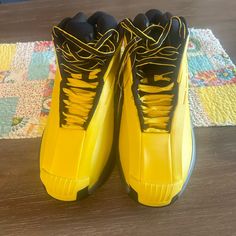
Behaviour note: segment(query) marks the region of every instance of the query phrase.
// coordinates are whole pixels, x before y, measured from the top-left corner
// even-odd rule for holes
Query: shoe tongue
[[[82,13],[78,13],[72,18],[68,20],[64,26],[64,28],[66,31],[80,40],[86,43],[87,43],[93,40],[94,38],[94,27],[90,24],[87,21],[87,20],[86,16]]]
[[[163,14],[158,10],[154,9],[150,10],[146,13],[151,23],[155,24],[159,24],[164,27],[168,24],[170,20],[173,15],[171,13],[167,12]],[[172,18],[172,23],[169,34],[168,35],[166,40],[166,44],[173,46],[177,46],[181,43],[182,39],[182,37],[179,33],[180,27],[180,23],[176,18]],[[151,32],[151,33],[154,38],[158,38],[158,35],[154,33],[156,32]]]
[[[163,14],[156,10],[150,10],[145,14],[141,14],[141,13],[136,16],[133,21],[134,26],[135,26],[141,30],[142,31],[143,31],[148,27],[153,24],[157,24],[159,23],[158,19],[158,15],[159,17]],[[160,35],[160,32],[156,30],[152,30],[147,34],[157,40]]]
[[[99,32],[101,34],[102,34],[106,33],[108,30],[117,28],[117,23],[116,19],[112,16],[106,13],[99,11],[98,11],[88,18],[88,23],[89,23],[95,27],[95,31],[98,37]]]
[[[168,23],[172,16],[172,14],[168,12],[164,13],[160,19],[160,22],[159,22],[164,28],[167,23]]]
[[[152,9],[148,10],[145,14],[148,18],[151,24],[159,24],[162,18],[163,13],[160,11],[156,9]]]
[[[143,31],[149,26],[154,24],[157,25],[159,24],[164,27],[169,21],[172,16],[171,13],[167,12],[163,14],[162,12],[156,9],[152,9],[143,14],[139,14],[134,18],[133,23],[136,27]],[[160,31],[159,31],[156,29],[149,31],[149,35],[153,37],[153,38],[157,40],[158,39],[160,35]]]
[[[150,9],[150,10],[145,13],[146,14],[141,14],[141,13],[136,16],[133,21],[133,24],[142,31],[143,31],[149,26],[154,24],[157,25],[159,24],[164,27],[168,24],[172,16],[172,14],[168,12],[164,13],[164,14],[160,11],[156,9]],[[174,46],[178,46],[181,42],[182,41],[182,37],[179,33],[180,27],[180,23],[176,18],[172,18],[172,24],[170,30],[170,31],[166,40],[166,44]],[[157,40],[160,36],[161,32],[155,28],[149,32],[150,36]]]
[[[181,23],[175,18],[172,18],[172,24],[170,30],[170,31],[167,37],[167,41],[169,45],[177,47],[182,42],[183,38],[182,36],[182,32],[180,32]]]
[[[135,26],[141,30],[142,31],[144,30],[148,27],[150,23],[148,18],[145,14],[141,14],[142,13],[138,14],[134,19],[133,22],[134,26]]]
[[[98,37],[99,33],[103,34],[108,30],[117,27],[117,23],[114,17],[102,12],[97,12],[92,15],[92,16],[87,19],[87,18],[83,13],[79,13],[74,16],[74,17],[70,19],[70,18],[64,23],[64,27],[63,27],[66,31],[85,43],[88,43],[92,41]]]

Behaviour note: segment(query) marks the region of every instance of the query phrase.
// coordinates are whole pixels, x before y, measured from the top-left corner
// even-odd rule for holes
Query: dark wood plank
[[[0,140],[0,235],[133,235],[192,235],[223,235],[227,236],[236,235],[236,158],[236,149],[235,145],[236,135],[236,127],[220,127],[216,128],[201,128],[195,129],[197,142],[197,164],[186,192],[175,204],[168,207],[158,209],[141,206],[132,201],[125,193],[116,168],[109,180],[92,196],[79,203],[75,202],[69,203],[57,201],[48,196],[42,186],[39,179],[39,153],[40,139]],[[232,0],[225,1],[217,0],[200,0],[196,1],[186,0],[167,1],[163,0],[156,1],[112,0],[88,0],[79,1],[69,0],[65,1],[59,0],[36,0],[23,3],[4,5],[0,5],[0,42],[12,42],[50,39],[50,32],[51,26],[59,22],[63,17],[74,14],[79,11],[84,11],[89,14],[97,10],[104,10],[109,12],[119,19],[126,17],[133,17],[136,13],[145,11],[150,8],[158,8],[183,15],[188,19],[190,25],[199,28],[211,28],[216,36],[220,39],[230,56],[236,61],[236,49],[235,45],[236,31],[236,2]]]
[[[134,17],[137,13],[146,11],[151,8],[158,8],[164,11],[169,11],[186,17],[191,27],[200,28],[208,28],[212,29],[214,33],[221,41],[227,51],[234,61],[236,61],[236,49],[235,45],[236,31],[236,16],[235,12],[236,6],[236,1],[232,0],[223,1],[221,0],[197,0],[199,1],[183,0],[170,1],[162,0],[157,1],[155,0],[144,1],[128,0],[83,0],[79,1],[71,0],[64,1],[64,0],[37,0],[14,4],[6,4],[0,5],[0,42],[14,42],[18,41],[47,40],[51,38],[50,33],[52,25],[56,24],[64,17],[73,15],[79,11],[83,11],[90,14],[98,10],[104,10],[114,15],[119,21],[125,17]]]
[[[168,207],[156,209],[138,205],[125,194],[117,169],[112,174],[108,181],[93,195],[79,203],[75,202],[61,202],[53,199],[47,195],[39,180],[38,160],[40,139],[14,140],[1,140],[0,147],[1,164],[0,169],[0,235],[127,235],[131,235],[135,233],[139,235],[223,235],[227,236],[236,235],[236,180],[236,151],[235,147],[236,127],[220,128],[196,128],[197,154],[197,163],[189,185],[182,197],[174,204]]]

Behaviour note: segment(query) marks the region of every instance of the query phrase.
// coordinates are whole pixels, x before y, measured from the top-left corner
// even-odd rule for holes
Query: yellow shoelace
[[[168,24],[164,27],[160,25],[151,25],[143,31],[133,25],[133,24],[128,18],[121,22],[121,27],[125,30],[125,34],[128,39],[128,42],[123,53],[120,68],[119,81],[126,62],[129,56],[133,57],[132,68],[134,68],[138,83],[136,87],[139,102],[138,104],[141,109],[141,118],[144,125],[142,127],[144,132],[168,132],[168,124],[170,120],[170,114],[173,108],[174,92],[175,82],[171,76],[173,76],[177,61],[181,44],[176,47],[169,45],[163,45],[169,34],[174,19],[178,20],[180,24],[179,34],[182,34],[184,40],[186,37],[186,27],[179,17],[174,16],[170,20]],[[154,65],[160,68],[165,68],[165,72],[160,74],[155,74],[151,84],[147,76],[144,72],[143,67],[148,65]],[[152,30],[158,32],[159,38],[155,39],[149,35]],[[120,84],[121,89],[125,85]],[[163,84],[160,86],[156,85],[158,84]]]
[[[102,76],[107,63],[109,62],[115,52],[119,39],[119,35],[117,31],[113,29],[109,30],[103,35],[99,34],[99,39],[87,44],[79,40],[58,27],[53,27],[53,37],[55,44],[55,48],[58,55],[58,62],[60,66],[60,70],[62,75],[61,90],[61,96],[62,102],[60,106],[60,117],[61,115],[60,123],[62,128],[81,129],[85,129],[89,118],[93,109],[96,104],[95,100],[99,98],[100,93],[97,93],[99,88],[102,88],[104,81],[100,76]]]

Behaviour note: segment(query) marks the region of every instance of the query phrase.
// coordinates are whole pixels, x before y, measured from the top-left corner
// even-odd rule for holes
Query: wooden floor
[[[169,235],[185,236],[200,235],[229,236],[236,235],[236,127],[219,127],[217,128],[199,128],[195,129],[197,145],[197,161],[195,169],[187,189],[182,197],[174,204],[168,207],[158,209],[141,206],[132,201],[125,193],[119,177],[117,169],[115,169],[110,178],[95,194],[79,203],[75,202],[70,203],[60,202],[53,199],[46,194],[39,180],[39,153],[40,139],[0,140],[0,235],[40,235],[44,236],[53,235],[156,235],[164,236]],[[173,1],[159,0],[142,1],[126,0],[94,0],[66,1],[34,0],[26,3],[4,5],[0,5],[0,42],[11,42],[50,39],[50,29],[52,25],[57,23],[63,17],[72,15],[79,11],[84,11],[89,14],[97,10],[104,10],[110,12],[119,19],[126,17],[132,17],[137,13],[145,11],[150,8],[158,8],[176,13],[186,17],[190,25],[196,28],[210,28],[219,39],[233,60],[236,61],[236,1],[232,0],[177,0]]]

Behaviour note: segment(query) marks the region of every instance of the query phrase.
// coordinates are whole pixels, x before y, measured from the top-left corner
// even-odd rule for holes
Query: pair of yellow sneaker
[[[102,12],[97,12],[88,18],[82,12],[73,17],[64,19],[58,26],[53,27],[53,37],[57,59],[57,68],[50,112],[46,128],[43,135],[40,156],[40,177],[48,193],[53,197],[60,200],[71,201],[85,197],[93,192],[108,176],[116,159],[119,163],[121,174],[130,196],[141,204],[152,206],[165,206],[174,201],[184,190],[191,174],[195,158],[194,138],[191,125],[188,98],[188,79],[187,56],[188,32],[185,20],[181,17],[173,16],[169,13],[162,14],[159,10],[152,9],[144,14],[138,14],[133,21],[125,19],[118,24],[112,16]]]

